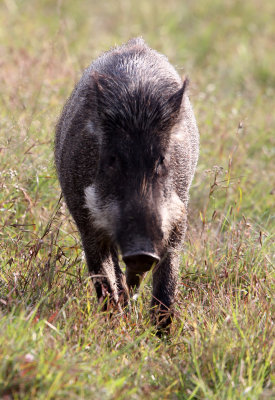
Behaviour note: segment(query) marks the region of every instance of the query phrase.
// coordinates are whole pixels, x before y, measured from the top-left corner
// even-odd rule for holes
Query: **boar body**
[[[165,57],[148,47],[142,39],[137,38],[102,55],[88,67],[66,103],[56,128],[55,156],[58,175],[64,197],[80,233],[89,270],[93,278],[98,298],[101,302],[106,296],[118,303],[120,298],[126,300],[128,291],[138,286],[142,277],[153,265],[153,296],[152,305],[157,305],[163,312],[170,311],[175,297],[179,265],[179,256],[186,229],[188,194],[197,162],[199,145],[198,130],[186,90],[187,81],[182,82],[178,74]],[[126,282],[118,261],[119,251],[126,265]],[[168,325],[170,317],[162,318],[162,325]]]

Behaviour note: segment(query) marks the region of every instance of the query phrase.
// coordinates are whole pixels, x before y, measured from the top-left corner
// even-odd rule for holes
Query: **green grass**
[[[0,399],[209,399],[213,400],[244,399],[275,399],[274,382],[274,276],[275,114],[274,25],[275,7],[272,1],[249,0],[125,1],[96,2],[3,0],[0,5],[0,211],[0,244],[1,248],[0,295]],[[94,290],[88,276],[77,232],[63,202],[59,203],[60,191],[53,164],[53,147],[54,127],[61,108],[84,67],[104,50],[141,34],[151,46],[166,54],[181,73],[189,75],[191,82],[190,94],[201,133],[201,147],[199,164],[191,192],[188,233],[182,255],[180,283],[175,316],[170,337],[158,339],[150,321],[149,306],[152,280],[148,277],[137,300],[132,302],[131,315],[110,315],[99,312]]]

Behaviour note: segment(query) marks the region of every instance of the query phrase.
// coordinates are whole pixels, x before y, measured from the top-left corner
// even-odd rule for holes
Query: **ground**
[[[0,243],[1,249],[0,294],[0,396],[4,399],[231,399],[275,399],[272,366],[274,343],[274,281],[275,109],[275,72],[274,67],[275,7],[272,1],[248,0],[151,1],[145,0],[98,2],[3,0],[0,5],[0,187]],[[189,91],[201,134],[200,159],[190,195],[189,226],[185,246],[182,250],[180,283],[175,316],[170,335],[159,340],[150,321],[149,306],[151,287],[150,274],[144,282],[138,298],[132,301],[132,313],[124,316],[100,312],[87,271],[78,234],[62,200],[53,163],[53,147],[54,127],[62,106],[84,68],[103,51],[141,34],[150,45],[165,54],[182,75],[188,75],[191,82]]]

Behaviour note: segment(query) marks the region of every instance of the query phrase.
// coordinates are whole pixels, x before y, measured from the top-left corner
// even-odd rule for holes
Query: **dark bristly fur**
[[[188,194],[197,163],[199,143],[197,126],[189,100],[186,94],[187,80],[183,82],[164,56],[149,48],[141,38],[137,38],[102,55],[87,68],[63,109],[56,131],[55,152],[56,165],[61,186],[66,202],[80,232],[89,270],[93,278],[99,300],[103,301],[106,296],[116,304],[127,301],[128,291],[137,288],[143,275],[156,263],[153,272],[153,304],[161,313],[155,313],[157,323],[164,327],[170,323],[172,313],[171,309],[176,293],[179,262],[179,255],[186,229]],[[119,250],[126,264],[126,282],[118,261]]]
[[[185,80],[181,88],[175,92],[169,93],[166,87],[159,87],[150,81],[144,80],[139,81],[136,85],[131,85],[131,77],[108,76],[102,75],[93,70],[92,75],[97,101],[97,108],[101,126],[105,131],[111,133],[118,130],[127,135],[135,135],[141,133],[150,136],[159,135],[161,138],[161,133],[169,131],[170,127],[174,125],[179,114],[180,107],[187,80]]]

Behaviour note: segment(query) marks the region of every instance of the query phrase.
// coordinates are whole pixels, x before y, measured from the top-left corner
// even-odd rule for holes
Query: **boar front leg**
[[[152,307],[153,317],[159,331],[160,332],[168,328],[171,322],[173,315],[173,309],[172,309],[176,293],[177,287],[179,268],[179,255],[175,253],[167,253],[167,254],[163,261],[160,262],[153,271],[153,292]]]
[[[129,302],[129,291],[127,286],[125,274],[122,271],[119,265],[118,254],[117,250],[114,247],[111,251],[112,258],[113,262],[116,281],[116,284],[119,302],[123,308],[127,306]]]
[[[110,303],[118,304],[119,298],[117,277],[111,251],[108,245],[103,245],[99,243],[92,233],[81,232],[82,240],[83,245],[89,272],[91,276],[96,292],[99,303],[103,305],[103,310],[107,310]]]

